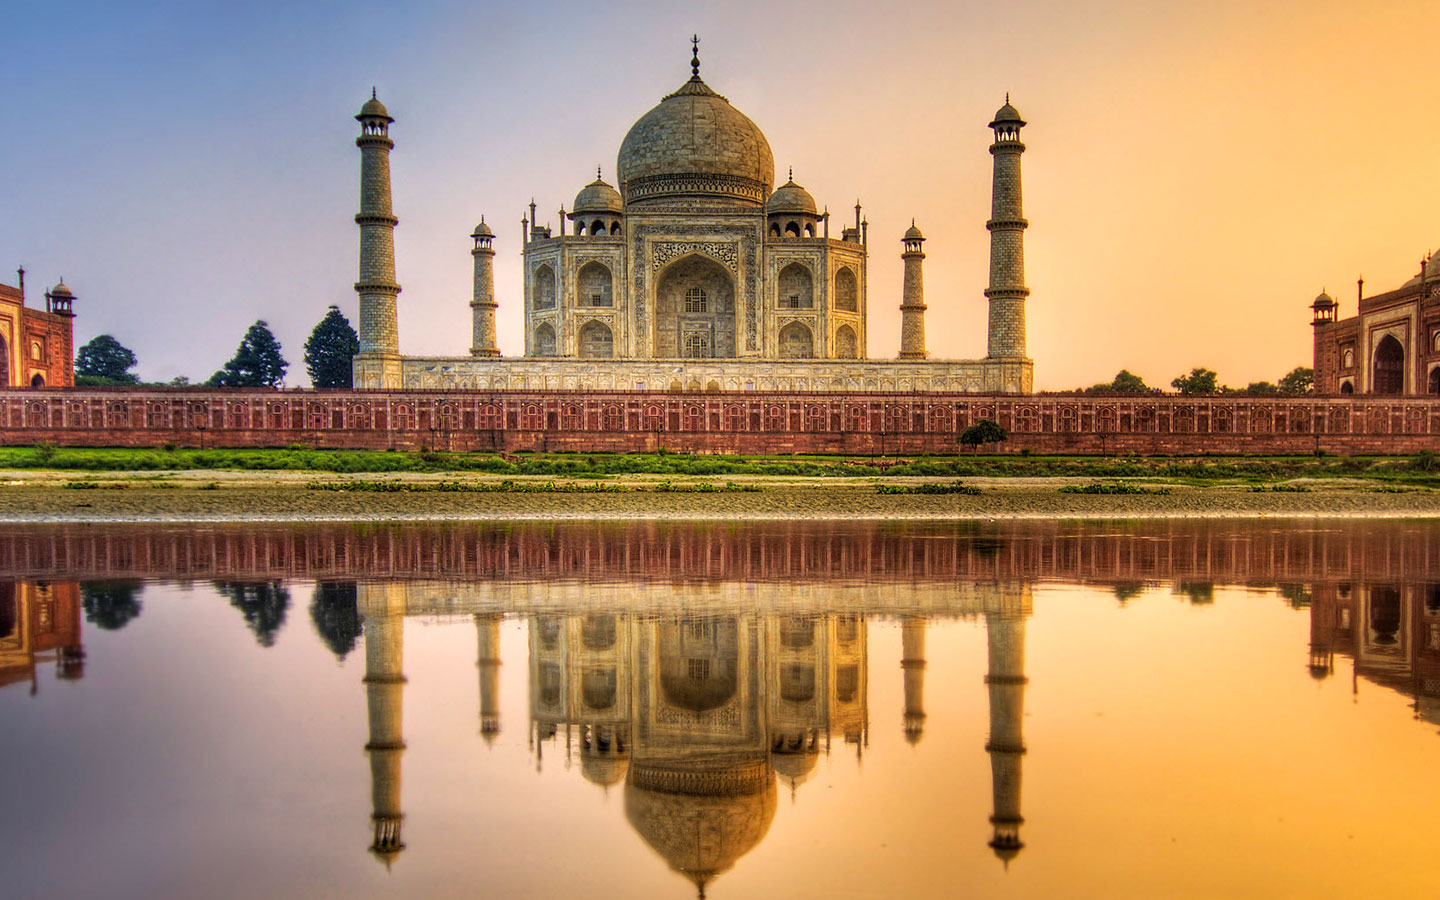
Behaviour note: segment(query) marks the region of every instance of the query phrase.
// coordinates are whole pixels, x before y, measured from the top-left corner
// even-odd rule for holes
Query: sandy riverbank
[[[83,478],[125,488],[67,489],[64,485],[81,479],[73,473],[0,472],[0,522],[193,522],[553,520],[980,519],[1016,518],[1349,517],[1440,517],[1440,491],[1384,492],[1368,482],[1312,481],[1306,493],[1252,492],[1247,485],[1165,485],[1169,494],[1127,495],[1060,494],[1059,486],[1091,479],[965,479],[983,491],[978,495],[898,495],[877,493],[874,479],[732,477],[694,480],[638,475],[605,481],[630,488],[616,493],[489,493],[320,491],[305,489],[309,481],[346,481],[346,476],[263,472],[96,473]],[[656,493],[653,486],[665,482],[761,484],[761,492]],[[355,476],[363,480],[498,482],[494,476]],[[934,480],[890,478],[887,485]]]

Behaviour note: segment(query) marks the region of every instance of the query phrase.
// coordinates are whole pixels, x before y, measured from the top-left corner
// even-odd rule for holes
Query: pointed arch
[[[781,358],[803,359],[814,358],[813,336],[809,328],[803,323],[793,320],[782,328],[779,335],[780,353]]]
[[[532,277],[533,295],[533,308],[537,310],[553,309],[556,305],[557,288],[554,270],[547,264],[543,264],[536,268]]]
[[[534,356],[552,357],[557,355],[557,346],[555,329],[550,324],[541,322],[534,330]]]
[[[1403,346],[1393,335],[1387,335],[1376,345],[1372,370],[1371,393],[1382,395],[1398,395],[1404,392],[1405,351]]]
[[[608,359],[614,357],[614,342],[612,330],[608,325],[597,320],[591,320],[581,327],[579,334],[579,357],[590,359]]]
[[[840,359],[858,359],[858,340],[855,331],[848,325],[842,325],[835,331],[834,346],[834,357]]]
[[[858,312],[858,282],[853,270],[848,267],[841,267],[835,274],[834,308],[846,312]]]

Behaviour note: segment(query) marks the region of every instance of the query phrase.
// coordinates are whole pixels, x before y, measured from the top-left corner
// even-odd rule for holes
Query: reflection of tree
[[[290,600],[289,592],[280,581],[255,583],[215,582],[216,590],[229,600],[230,604],[241,612],[260,644],[265,647],[273,646],[278,631],[284,623]]]
[[[1202,605],[1214,603],[1214,584],[1210,582],[1199,582],[1181,581],[1177,587],[1176,592],[1185,596],[1192,605]]]
[[[1120,582],[1115,585],[1113,589],[1114,596],[1123,604],[1138,597],[1142,594],[1144,587],[1143,582]]]
[[[134,580],[87,581],[80,585],[81,601],[86,621],[108,631],[118,630],[140,615],[143,606],[137,595],[142,591],[142,583]]]
[[[363,629],[357,606],[357,588],[354,582],[321,582],[316,585],[310,608],[311,617],[316,630],[328,648],[342,661],[353,649]]]
[[[1309,608],[1311,602],[1311,594],[1304,584],[1280,584],[1278,587],[1280,595],[1295,609]]]

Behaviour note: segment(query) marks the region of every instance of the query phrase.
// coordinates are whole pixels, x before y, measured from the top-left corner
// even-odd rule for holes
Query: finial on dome
[[[1008,103],[1010,102],[1010,96],[1008,90],[1005,95],[1005,102]]]
[[[692,70],[692,78],[699,79],[699,70],[700,64],[698,56],[698,45],[699,41],[698,34],[692,36],[692,58],[691,62]]]
[[[788,167],[788,180],[793,183],[793,166]]]
[[[372,86],[372,99],[378,99],[377,94],[377,88],[374,86]]]
[[[599,165],[597,165],[597,181],[602,179],[602,167]]]

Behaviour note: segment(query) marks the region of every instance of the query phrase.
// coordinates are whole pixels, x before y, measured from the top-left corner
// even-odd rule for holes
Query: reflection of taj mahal
[[[776,813],[778,785],[796,793],[835,743],[862,754],[869,738],[868,624],[863,614],[759,615],[752,612],[703,616],[594,613],[542,614],[528,616],[530,740],[538,767],[549,745],[562,743],[568,758],[578,754],[583,778],[606,789],[623,786],[626,819],[644,841],[700,890],[763,840]],[[403,588],[361,585],[359,601],[365,624],[374,820],[372,851],[389,866],[401,851],[402,670]],[[1025,620],[1030,608],[1028,590],[995,591],[982,610],[989,635],[990,755],[993,778],[992,850],[1006,863],[1019,852]],[[905,739],[915,744],[924,732],[925,616],[907,615],[901,618]],[[477,613],[480,733],[489,742],[503,730],[499,712],[500,613]]]
[[[373,95],[360,110],[362,165],[360,228],[360,351],[354,362],[356,387],[379,388],[648,390],[918,390],[1029,393],[1033,366],[1026,355],[1024,261],[1020,173],[1022,117],[1007,100],[990,123],[995,135],[991,254],[987,356],[973,361],[929,359],[924,329],[923,233],[912,225],[903,237],[904,279],[899,301],[902,337],[897,361],[867,361],[869,227],[857,201],[853,222],[832,229],[830,212],[790,176],[778,187],[774,156],[760,127],[700,79],[698,48],[691,60],[692,76],[636,122],[622,141],[616,164],[617,188],[600,173],[576,195],[571,210],[559,209],[558,232],[539,222],[534,201],[520,227],[524,274],[525,358],[499,360],[493,275],[496,233],[483,219],[473,230],[473,332],[469,358],[416,358],[399,356],[396,277],[389,169],[391,115]]]

